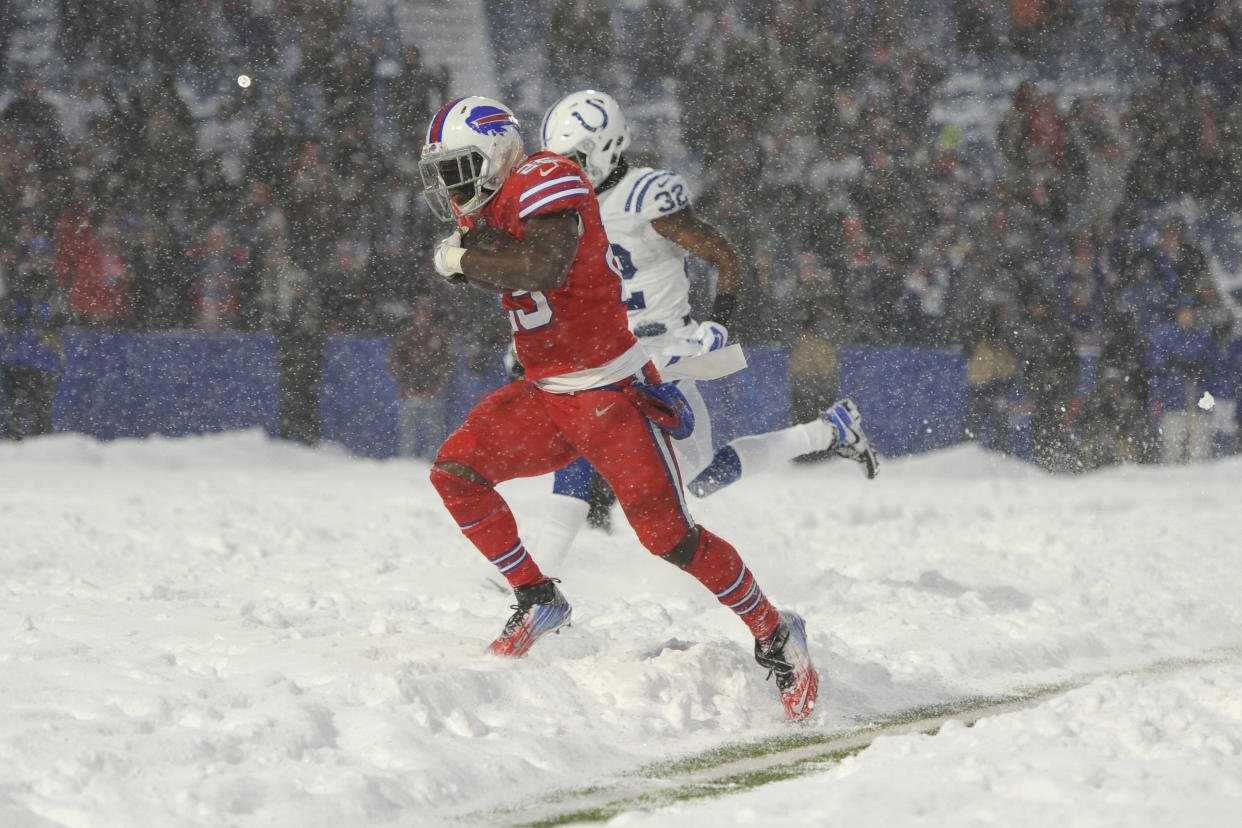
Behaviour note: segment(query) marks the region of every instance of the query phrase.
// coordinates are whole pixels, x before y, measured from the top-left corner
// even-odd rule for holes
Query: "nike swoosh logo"
[[[613,402],[601,409],[599,408],[595,409],[595,416],[601,416],[614,406],[617,403]]]
[[[802,695],[798,702],[790,706],[790,712],[795,717],[800,717],[805,713],[811,686],[809,681],[803,687]]]

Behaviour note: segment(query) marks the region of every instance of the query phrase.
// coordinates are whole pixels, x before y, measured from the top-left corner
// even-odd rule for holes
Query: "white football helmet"
[[[574,160],[582,167],[592,185],[597,188],[616,167],[624,150],[629,146],[631,139],[629,126],[617,102],[608,94],[592,90],[582,90],[565,96],[550,108],[544,118],[542,129],[542,144],[544,149]]]
[[[428,130],[419,165],[426,201],[441,220],[452,221],[480,210],[499,189],[523,156],[524,149],[518,120],[512,111],[496,100],[476,96],[462,98],[448,103],[434,117]]]

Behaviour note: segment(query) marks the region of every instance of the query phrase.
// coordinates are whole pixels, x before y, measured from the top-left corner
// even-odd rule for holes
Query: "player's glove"
[[[692,340],[699,343],[701,355],[724,347],[727,342],[728,336],[727,328],[720,323],[708,320],[701,323],[692,336]]]
[[[518,379],[524,376],[524,367],[517,357],[515,347],[511,344],[502,357],[502,361],[505,369],[506,375],[511,379]]]
[[[655,385],[635,384],[625,386],[622,390],[645,416],[675,439],[684,439],[692,434],[695,423],[694,413],[684,395],[674,382],[668,382]]]
[[[458,228],[437,243],[433,256],[433,261],[436,272],[450,282],[459,283],[465,281],[461,265],[461,260],[466,250],[461,246],[462,230]]]

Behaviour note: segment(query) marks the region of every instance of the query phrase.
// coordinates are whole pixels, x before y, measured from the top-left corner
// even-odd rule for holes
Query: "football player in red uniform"
[[[430,479],[464,534],[515,588],[516,610],[490,648],[497,655],[522,656],[537,639],[569,623],[572,610],[553,579],[546,576],[525,549],[508,505],[493,487],[506,480],[550,473],[581,456],[590,461],[612,487],[641,543],[652,553],[690,573],[745,622],[755,639],[756,661],[776,675],[786,713],[796,721],[807,717],[814,706],[819,679],[810,657],[802,617],[774,609],[734,547],[692,520],[670,440],[693,429],[693,414],[674,385],[665,384],[629,327],[617,270],[600,217],[596,194],[578,165],[548,151],[525,157],[517,119],[505,105],[485,97],[466,97],[447,104],[432,120],[420,161],[425,196],[435,212],[457,226],[436,248],[433,264],[444,278],[500,294],[524,374],[482,400],[440,448]],[[480,228],[489,228],[490,242],[471,245]]]

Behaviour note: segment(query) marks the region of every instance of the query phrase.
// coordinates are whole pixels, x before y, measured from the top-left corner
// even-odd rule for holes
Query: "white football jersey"
[[[688,252],[652,229],[651,221],[689,206],[689,191],[682,177],[673,171],[631,167],[618,183],[599,196],[601,219],[622,274],[622,295],[627,305],[629,326],[659,369],[701,350],[699,344],[691,339],[698,325],[690,317]],[[689,479],[707,466],[714,454],[711,417],[693,381],[682,380],[677,383],[695,412],[696,426],[690,438],[677,441],[676,451],[682,473]]]
[[[644,167],[631,167],[617,184],[607,189],[599,198],[601,216],[610,244],[623,275],[622,296],[627,305],[630,329],[640,334],[660,324],[668,334],[684,329],[691,312],[689,297],[688,254],[684,249],[659,234],[650,226],[653,220],[684,208],[690,203],[688,189],[682,177],[675,172]]]

